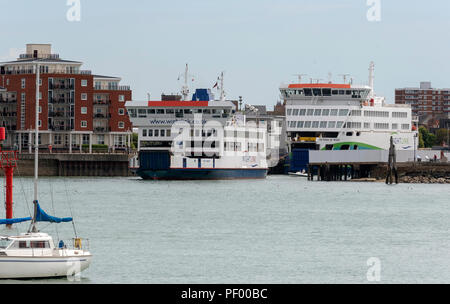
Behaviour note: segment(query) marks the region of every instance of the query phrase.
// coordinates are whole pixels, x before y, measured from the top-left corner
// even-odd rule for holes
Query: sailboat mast
[[[39,141],[39,97],[40,70],[40,65],[36,63],[36,97],[35,128],[35,167],[34,194],[34,201],[37,202],[38,200],[38,163]]]
[[[37,232],[36,221],[37,217],[38,199],[38,163],[39,141],[39,97],[40,69],[40,65],[36,62],[36,104],[35,117],[36,115],[35,122],[35,161],[34,163],[35,167],[34,174],[35,172],[34,185],[34,213],[30,227],[29,232],[35,233]]]

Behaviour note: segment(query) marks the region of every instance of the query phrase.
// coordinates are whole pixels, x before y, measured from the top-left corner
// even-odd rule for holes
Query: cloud
[[[22,54],[25,53],[25,49],[14,48],[10,48],[7,54],[3,55],[0,55],[0,62],[12,61],[17,59],[21,53]]]

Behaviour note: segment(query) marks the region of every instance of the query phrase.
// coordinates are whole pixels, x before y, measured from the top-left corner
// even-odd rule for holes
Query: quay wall
[[[129,158],[127,154],[39,154],[39,176],[75,176],[98,177],[116,177],[129,176]],[[15,171],[15,176],[21,176],[25,177],[34,176],[34,154],[20,154]]]

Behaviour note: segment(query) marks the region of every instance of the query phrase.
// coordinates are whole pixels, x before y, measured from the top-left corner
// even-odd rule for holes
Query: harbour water
[[[83,273],[81,283],[357,283],[367,283],[368,259],[374,257],[381,261],[381,283],[450,283],[450,185],[406,185],[387,186],[382,183],[344,183],[308,182],[302,178],[283,176],[271,176],[266,180],[233,181],[151,182],[133,178],[68,178],[40,179],[41,205],[50,212],[59,216],[74,216],[78,236],[90,238],[90,250],[95,255],[90,269]],[[28,216],[32,198],[32,179],[16,178],[15,183],[15,216]],[[41,225],[42,230],[66,240],[73,237],[71,224],[57,225]],[[36,280],[31,283],[68,283],[66,279],[52,280]],[[22,231],[27,229],[27,224],[17,226]],[[6,233],[3,227],[0,234]]]

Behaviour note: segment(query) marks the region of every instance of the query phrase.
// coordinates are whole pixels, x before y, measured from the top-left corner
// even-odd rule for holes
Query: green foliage
[[[450,131],[446,129],[440,129],[436,132],[436,136],[435,145],[441,146],[443,143],[447,143],[449,139],[450,134],[449,133]]]
[[[131,148],[133,149],[137,149],[138,143],[138,135],[137,133],[133,133],[132,137]]]
[[[419,130],[419,147],[421,147],[420,144],[422,140],[423,142],[423,147],[421,148],[431,148],[435,145],[436,141],[436,135],[435,135],[431,133],[424,127],[420,127]]]

